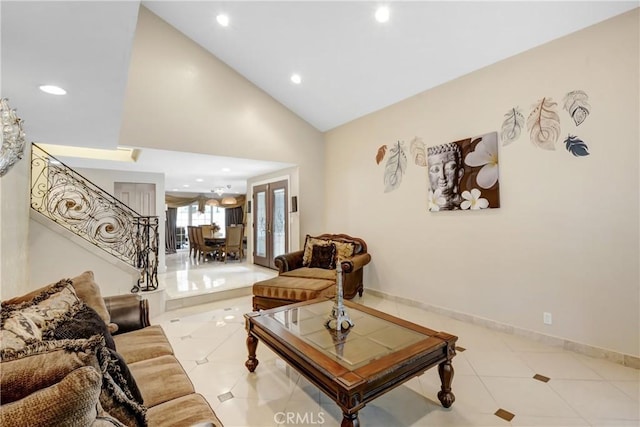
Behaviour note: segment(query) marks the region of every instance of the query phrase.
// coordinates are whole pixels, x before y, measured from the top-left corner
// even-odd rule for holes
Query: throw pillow
[[[92,271],[87,271],[72,279],[71,281],[78,297],[87,305],[94,309],[100,316],[108,327],[110,332],[113,333],[117,331],[117,325],[111,322],[110,315],[100,291],[100,289],[94,279],[94,275]]]
[[[102,372],[102,389],[99,400],[103,408],[112,416],[127,426],[146,426],[146,408],[141,404],[142,398],[133,378],[126,365],[119,355],[106,347],[104,337],[100,335],[95,335],[88,339],[71,339],[38,341],[28,345],[18,351],[12,350],[6,350],[2,352],[3,372],[7,362],[28,358],[32,356],[51,353],[57,350],[63,350],[68,353],[89,352],[94,356],[76,356],[87,361],[97,368],[98,372]],[[52,378],[36,380],[33,384],[43,384]],[[47,376],[49,375],[36,372],[34,376],[40,375]],[[22,391],[16,391],[13,396]]]
[[[314,245],[312,249],[312,253],[310,262],[309,267],[314,268],[331,269],[332,270],[336,268],[336,245],[332,243],[325,245]]]
[[[343,241],[332,241],[336,246],[337,259],[342,260],[352,257],[354,253],[355,249],[355,244],[351,242]]]
[[[105,323],[94,309],[81,302],[63,316],[47,324],[43,331],[43,339],[56,340],[89,338],[95,335],[100,335],[104,337],[106,346],[110,349],[116,350],[115,342]]]
[[[60,346],[52,349],[48,346],[40,347],[45,353],[34,353],[28,356],[9,361],[2,361],[2,375],[0,375],[0,404],[5,404],[19,400],[34,392],[53,385],[59,382],[67,375],[74,370],[84,366],[92,366],[99,370],[99,366],[95,353],[87,351],[70,352]]]
[[[67,375],[59,382],[51,386],[37,391],[17,401],[0,406],[0,424],[4,427],[40,426],[44,427],[55,426],[90,426],[97,416],[97,405],[101,390],[102,376],[94,367],[86,366],[74,370]]]
[[[316,238],[309,235],[307,235],[305,241],[303,257],[302,265],[308,267],[311,260],[312,250],[314,245],[326,245],[330,243],[330,240]]]
[[[20,350],[29,344],[42,339],[42,329],[50,322],[62,317],[78,304],[79,300],[73,288],[68,280],[62,280],[55,285],[46,289],[32,299],[15,305],[2,302],[1,307],[2,311],[0,315],[0,354],[6,350]]]

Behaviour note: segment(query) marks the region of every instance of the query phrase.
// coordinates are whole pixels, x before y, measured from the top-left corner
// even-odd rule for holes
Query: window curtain
[[[244,225],[244,214],[242,206],[231,208],[225,208],[225,217],[226,225]]]
[[[190,205],[196,203],[198,204],[198,211],[204,213],[206,205],[217,206],[222,207],[226,209],[230,208],[243,207],[246,199],[246,195],[237,195],[232,197],[218,198],[201,194],[196,196],[186,196],[184,197],[165,194],[165,202],[169,208],[176,208]],[[235,203],[228,203],[231,200],[235,200]],[[223,203],[224,200],[227,203]]]
[[[166,212],[165,229],[165,253],[168,254],[176,253],[177,239],[176,226],[177,228],[177,208],[173,207],[169,207]]]

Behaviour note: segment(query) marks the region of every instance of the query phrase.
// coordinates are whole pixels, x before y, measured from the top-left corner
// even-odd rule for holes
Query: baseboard
[[[410,306],[419,308],[464,322],[482,326],[497,331],[525,338],[551,346],[557,347],[592,357],[604,359],[624,366],[636,369],[640,369],[640,357],[617,352],[541,333],[517,327],[492,320],[468,314],[406,298],[393,295],[377,290],[366,288],[365,292],[381,298],[404,304]]]

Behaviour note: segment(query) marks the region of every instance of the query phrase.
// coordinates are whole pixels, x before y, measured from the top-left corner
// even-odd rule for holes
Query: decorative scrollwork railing
[[[113,196],[45,151],[36,144],[32,144],[31,173],[31,208],[92,244],[140,271],[140,277],[131,292],[157,290],[158,242],[158,216],[142,216]]]

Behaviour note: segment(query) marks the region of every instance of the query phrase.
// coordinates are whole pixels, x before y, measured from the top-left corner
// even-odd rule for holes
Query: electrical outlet
[[[549,325],[553,324],[552,323],[552,314],[548,312],[543,312],[543,323]]]

